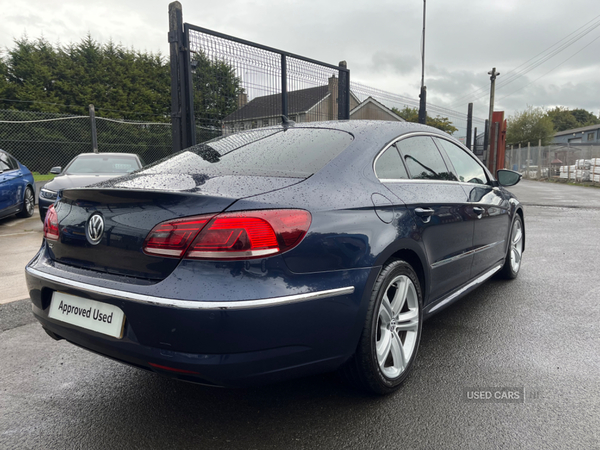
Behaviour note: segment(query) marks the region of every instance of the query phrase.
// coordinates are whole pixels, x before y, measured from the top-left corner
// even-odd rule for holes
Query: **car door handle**
[[[423,208],[417,207],[419,208],[415,208],[415,214],[420,217],[424,224],[430,223],[431,217],[434,213],[434,210],[430,208]]]
[[[415,212],[418,216],[423,217],[428,217],[434,214],[434,210],[430,208],[423,208],[417,207],[416,209],[415,207]]]
[[[485,211],[485,209],[481,207],[473,207],[473,212],[479,217],[477,218],[481,218],[483,214]]]

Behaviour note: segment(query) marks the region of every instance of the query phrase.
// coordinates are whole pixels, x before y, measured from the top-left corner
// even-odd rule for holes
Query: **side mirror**
[[[50,171],[51,174],[55,174],[57,175],[61,173],[62,169],[62,167],[60,166],[54,166],[56,167],[52,167]]]
[[[497,171],[497,180],[500,185],[508,187],[516,185],[522,178],[522,174],[511,170],[501,169]]]

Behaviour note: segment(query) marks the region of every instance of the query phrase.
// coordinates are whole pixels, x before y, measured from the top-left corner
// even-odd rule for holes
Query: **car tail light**
[[[198,216],[174,220],[162,223],[154,227],[145,239],[143,249],[146,254],[181,258],[190,245],[202,229],[211,219],[213,215],[207,216]]]
[[[215,216],[202,216],[166,222],[158,225],[149,233],[144,245],[144,253],[172,257],[183,257],[187,259],[224,259],[233,260],[258,258],[278,254],[293,248],[302,240],[311,224],[311,214],[303,210],[261,210],[219,214]]]
[[[51,205],[47,211],[44,222],[44,237],[49,240],[58,240],[59,238],[58,217],[53,204]]]
[[[297,245],[305,235],[311,223],[311,216],[309,212],[302,210],[263,210],[231,213],[224,213],[216,216],[198,235],[186,253],[185,258],[198,259],[246,259],[257,258],[281,253],[290,249]]]

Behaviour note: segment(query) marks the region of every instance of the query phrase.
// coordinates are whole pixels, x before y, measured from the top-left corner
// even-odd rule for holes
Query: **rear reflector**
[[[182,257],[189,259],[221,259],[233,260],[259,258],[284,252],[298,245],[308,230],[312,219],[309,212],[302,210],[261,210],[219,214],[215,216],[202,216],[166,222],[158,225],[149,233],[144,246],[144,253],[169,257]]]
[[[214,215],[198,216],[174,220],[162,223],[154,227],[148,235],[145,240],[143,249],[145,254],[181,258],[186,251],[191,243],[206,224],[207,224]]]
[[[58,217],[53,204],[51,205],[48,210],[45,217],[44,224],[44,237],[48,240],[58,240],[59,236]]]
[[[159,369],[178,373],[187,374],[200,374],[197,372],[182,369],[172,368],[173,367],[164,366],[152,363],[148,363],[150,366]]]

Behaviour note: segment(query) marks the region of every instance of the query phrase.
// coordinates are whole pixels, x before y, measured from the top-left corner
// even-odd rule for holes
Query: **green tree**
[[[4,61],[0,57],[0,99],[3,98],[10,97],[9,88],[10,86],[8,82],[8,67]]]
[[[427,114],[426,120],[426,124],[434,127],[446,132],[451,135],[459,129],[454,127],[452,122],[446,117],[437,116],[433,118]],[[392,109],[393,112],[409,122],[418,122],[418,109],[406,106],[401,110],[394,107]]]
[[[547,113],[553,123],[554,128],[556,132],[563,131],[568,129],[577,128],[579,124],[576,119],[567,108],[561,107],[556,107],[548,111]]]
[[[0,102],[0,109],[13,109],[68,113],[87,116],[89,104],[94,104],[98,117],[119,118],[134,120],[170,121],[171,96],[170,62],[159,54],[144,53],[112,43],[100,44],[89,35],[78,43],[55,47],[43,38],[31,41],[26,37],[16,40],[13,47],[0,60],[0,97],[15,102]],[[212,126],[220,129],[219,120],[236,109],[238,95],[243,91],[232,67],[222,61],[209,60],[204,54],[197,53],[194,58],[198,63],[193,76],[196,119],[200,121],[207,118],[214,122]]]
[[[197,65],[193,72],[194,98],[194,110],[196,118],[202,118],[204,124],[209,125],[216,124],[227,115],[238,109],[238,98],[244,91],[241,85],[240,79],[235,75],[234,69],[223,61],[211,61],[202,53],[195,53],[193,60]]]
[[[591,125],[595,125],[600,123],[600,120],[594,114],[589,112],[584,109],[578,109],[571,110],[571,113],[575,118],[581,127]]]
[[[527,109],[521,112],[517,111],[508,118],[508,123],[506,139],[507,144],[512,145],[516,145],[520,144],[526,146],[529,141],[536,146],[540,138],[542,141],[542,145],[548,145],[554,134],[554,125],[548,114],[541,107],[535,108],[529,105]]]
[[[600,120],[594,114],[582,109],[569,110],[568,108],[558,106],[553,109],[548,111],[548,115],[552,120],[556,132],[592,125],[599,124]]]

